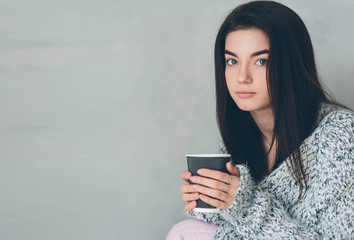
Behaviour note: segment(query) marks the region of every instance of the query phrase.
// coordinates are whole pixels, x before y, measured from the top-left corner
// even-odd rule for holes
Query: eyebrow
[[[267,49],[263,49],[265,50],[261,50],[251,54],[251,57],[257,56],[259,55],[268,53],[269,55],[269,50]],[[234,53],[226,49],[225,50],[225,54],[231,55],[236,57],[238,56]]]

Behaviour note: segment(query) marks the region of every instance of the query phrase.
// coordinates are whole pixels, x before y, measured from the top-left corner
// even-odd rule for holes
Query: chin
[[[243,107],[239,107],[240,110],[250,112],[256,111],[258,109]]]
[[[253,112],[268,110],[271,110],[271,108],[270,104],[266,105],[262,104],[246,104],[236,103],[236,104],[240,110],[244,111]]]
[[[249,104],[245,104],[237,103],[236,101],[236,104],[240,110],[245,111],[253,111],[257,110],[257,107],[253,106]]]

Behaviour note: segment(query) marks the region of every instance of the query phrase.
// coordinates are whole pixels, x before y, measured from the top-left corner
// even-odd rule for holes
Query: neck
[[[263,136],[264,141],[269,144],[271,143],[273,135],[274,123],[274,117],[271,109],[261,111],[253,112],[250,113],[256,124],[260,130]]]
[[[260,130],[262,134],[263,138],[263,146],[266,153],[270,152],[269,153],[267,157],[267,162],[268,172],[269,174],[272,170],[275,164],[276,160],[277,139],[274,139],[274,143],[271,149],[271,144],[273,136],[274,124],[274,117],[271,109],[269,110],[259,111],[255,112],[251,112],[251,116],[252,116],[256,124]]]

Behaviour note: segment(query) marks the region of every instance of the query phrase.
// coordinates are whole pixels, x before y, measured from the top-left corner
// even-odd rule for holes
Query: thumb
[[[231,162],[228,162],[226,165],[227,170],[230,174],[238,177],[238,178],[240,177],[240,173],[239,172],[235,166],[233,166]]]

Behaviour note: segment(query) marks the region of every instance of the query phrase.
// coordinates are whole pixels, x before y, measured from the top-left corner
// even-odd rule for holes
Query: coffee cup
[[[199,168],[204,168],[223,172],[228,173],[227,169],[226,168],[226,163],[230,161],[231,159],[231,155],[229,154],[188,154],[186,155],[187,159],[187,163],[188,169],[192,174],[192,176],[199,176],[197,172]],[[193,212],[216,212],[221,210],[217,208],[206,203],[199,199],[198,198],[196,208],[194,208]],[[194,184],[191,181],[190,184]]]

